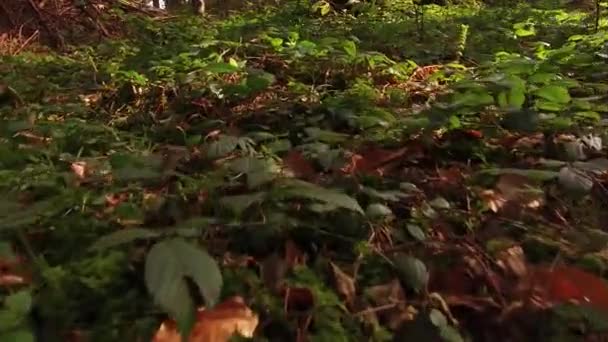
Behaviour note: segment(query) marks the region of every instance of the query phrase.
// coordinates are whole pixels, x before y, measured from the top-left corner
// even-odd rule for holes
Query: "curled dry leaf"
[[[343,297],[348,305],[352,305],[355,297],[356,291],[355,283],[354,279],[343,271],[336,265],[331,261],[330,264],[334,277],[335,284],[337,292]]]
[[[407,308],[405,293],[398,278],[386,284],[378,285],[367,288],[365,292],[375,307],[371,309],[376,311],[379,317],[383,320],[387,321],[390,328],[396,330],[404,322],[413,319],[413,313]]]
[[[501,251],[497,254],[497,263],[503,270],[506,274],[513,277],[518,278],[524,277],[527,273],[527,269],[524,251],[520,246],[514,246]]]
[[[71,164],[70,167],[74,174],[81,180],[86,178],[87,174],[87,166],[86,162],[82,161],[78,161]]]
[[[203,308],[198,310],[195,325],[187,342],[227,342],[233,335],[238,334],[249,338],[253,337],[254,332],[259,322],[258,315],[253,312],[244,302],[243,298],[237,296],[228,299],[208,311]],[[162,324],[151,342],[181,342],[182,340],[174,321],[167,321]]]
[[[544,192],[536,187],[533,181],[523,175],[511,174],[507,174],[501,175],[494,189],[481,191],[480,196],[490,210],[494,212],[501,211],[506,214],[515,213],[524,208],[531,209],[537,209],[543,206],[545,202]]]

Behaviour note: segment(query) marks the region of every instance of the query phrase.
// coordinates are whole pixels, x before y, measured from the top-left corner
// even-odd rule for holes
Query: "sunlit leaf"
[[[565,104],[570,102],[571,98],[567,88],[559,86],[553,85],[547,85],[542,87],[535,91],[535,95],[548,101],[559,104]]]

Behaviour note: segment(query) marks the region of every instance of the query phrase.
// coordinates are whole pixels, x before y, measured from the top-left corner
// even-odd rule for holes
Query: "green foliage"
[[[158,325],[157,306],[176,320],[183,334],[191,330],[200,296],[209,308],[229,294],[243,295],[270,325],[257,333],[267,339],[292,340],[300,329],[313,341],[356,341],[369,337],[461,341],[468,326],[457,329],[448,312],[422,305],[436,261],[427,255],[454,244],[461,248],[464,235],[479,230],[479,240],[495,217],[488,214],[478,190],[504,176],[518,176],[542,183],[547,202],[561,202],[554,214],[585,234],[563,249],[544,216],[527,214],[499,219],[494,228],[521,242],[530,258],[551,262],[556,254],[571,260],[598,250],[588,236],[601,231],[602,215],[588,212],[608,168],[605,158],[606,66],[608,34],[603,30],[590,34],[583,11],[535,8],[530,2],[497,6],[455,3],[444,6],[424,4],[424,35],[418,36],[411,1],[360,2],[343,11],[332,2],[289,1],[277,8],[238,11],[225,18],[179,15],[159,21],[139,14],[121,14],[128,32],[121,38],[104,39],[98,46],[76,46],[65,52],[29,52],[0,57],[0,85],[8,84],[22,100],[19,106],[0,104],[0,240],[0,265],[15,249],[26,256],[36,275],[27,289],[0,293],[0,341],[33,341],[29,319],[33,308],[49,328],[51,338],[77,328],[89,331],[94,340],[146,340]],[[339,286],[329,286],[326,258],[350,265],[357,294],[396,277],[408,291],[406,302],[420,309],[413,319],[415,327],[389,326],[384,311],[400,309],[401,303],[382,311],[380,323],[365,311],[369,303],[342,301]],[[315,300],[294,316],[284,293],[276,293],[254,268],[223,266],[242,254],[258,263],[270,253],[287,254],[286,240],[310,256],[276,281],[309,290]],[[604,328],[592,314],[560,311],[555,314]],[[312,323],[304,328],[298,318],[308,315]],[[575,141],[550,142],[566,134]],[[464,174],[461,179],[451,172],[458,167]],[[516,136],[518,144],[503,143]]]

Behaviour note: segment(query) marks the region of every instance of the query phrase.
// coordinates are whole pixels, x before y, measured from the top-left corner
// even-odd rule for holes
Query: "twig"
[[[382,305],[377,307],[369,308],[363,310],[355,313],[352,315],[357,316],[363,316],[372,313],[374,313],[391,309],[401,304],[405,304],[407,302],[403,301],[400,301],[396,302]]]
[[[36,30],[33,34],[22,43],[20,47],[13,52],[14,55],[16,55],[20,53],[33,39],[39,35],[39,30]]]
[[[28,0],[29,5],[38,17],[41,24],[49,34],[55,42],[55,45],[59,48],[65,47],[65,43],[64,38],[60,35],[58,31],[54,29],[47,21],[36,4],[33,0]]]

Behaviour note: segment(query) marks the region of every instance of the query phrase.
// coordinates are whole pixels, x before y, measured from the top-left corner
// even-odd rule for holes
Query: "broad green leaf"
[[[345,141],[351,138],[349,135],[320,129],[321,128],[315,127],[308,127],[304,129],[305,133],[309,136],[308,141],[318,141],[328,143],[337,143]]]
[[[517,23],[513,25],[514,32],[516,36],[521,37],[527,37],[532,36],[536,34],[536,31],[533,23],[529,22],[520,22],[522,23]]]
[[[422,229],[417,225],[407,223],[406,228],[409,234],[417,240],[422,242],[422,241],[426,240],[426,235]]]
[[[356,57],[357,53],[357,48],[356,43],[350,40],[346,40],[348,41],[343,42],[342,46],[347,55],[352,58]]]
[[[494,103],[494,99],[489,93],[485,91],[479,90],[473,91],[471,90],[464,93],[459,93],[454,96],[454,100],[453,105],[460,106],[464,106],[475,107],[489,105]]]
[[[387,201],[396,202],[400,201],[402,199],[410,196],[402,191],[388,190],[381,191],[368,187],[364,186],[361,191],[372,198],[379,199]]]
[[[19,316],[24,316],[30,311],[32,303],[32,298],[29,290],[21,290],[7,296],[4,301],[4,304],[7,309],[12,312]]]
[[[394,214],[393,213],[391,209],[385,205],[380,203],[371,203],[366,209],[365,215],[371,219],[377,219],[390,217]]]
[[[450,203],[444,198],[442,197],[437,197],[430,202],[429,203],[434,209],[445,210],[450,209],[451,207]]]
[[[255,204],[263,202],[266,198],[267,194],[266,192],[255,192],[249,194],[229,196],[222,197],[219,201],[222,206],[231,210],[234,214],[239,215],[243,213],[246,209]]]
[[[557,179],[559,172],[546,170],[532,169],[526,169],[504,168],[496,168],[492,169],[486,169],[479,172],[494,175],[511,174],[515,174],[527,177],[534,180],[543,181],[547,181]]]
[[[35,342],[35,337],[31,331],[20,329],[22,330],[17,330],[13,331],[3,332],[0,329],[0,341],[21,342]]]
[[[210,63],[204,67],[204,71],[206,71],[215,74],[233,73],[234,72],[239,71],[239,70],[238,66],[233,65],[229,63]]]
[[[433,325],[439,328],[446,326],[448,323],[447,319],[444,314],[440,311],[436,309],[432,308],[429,314],[429,318]]]
[[[305,198],[320,201],[336,207],[352,210],[364,214],[363,210],[355,199],[347,195],[336,190],[325,189],[314,184],[299,180],[284,180],[282,183],[278,184],[278,194],[286,198]]]
[[[407,255],[400,254],[395,257],[394,262],[394,266],[401,281],[411,289],[416,292],[422,291],[427,285],[429,278],[429,274],[424,263],[418,259]]]
[[[189,332],[194,321],[194,309],[193,302],[188,292],[185,277],[192,279],[200,291],[205,301],[207,307],[213,307],[219,298],[222,282],[222,276],[216,261],[205,251],[181,238],[176,238],[160,242],[154,245],[147,256],[145,268],[145,283],[158,304],[172,315],[178,323],[182,332]]]
[[[102,237],[97,240],[90,248],[92,250],[100,250],[105,249],[123,244],[129,243],[135,240],[140,239],[149,239],[159,237],[160,233],[147,229],[141,228],[126,228],[113,232]]]
[[[275,77],[273,74],[262,71],[257,71],[255,72],[251,72],[248,76],[246,80],[246,85],[250,91],[255,92],[261,91],[267,88],[275,82]]]
[[[25,208],[9,213],[4,216],[0,216],[0,232],[4,229],[17,229],[37,222],[42,215],[52,215],[65,206],[65,198],[59,195],[49,199],[37,202]]]
[[[550,102],[561,104],[565,104],[570,102],[571,98],[567,88],[559,86],[553,85],[547,85],[542,87],[535,91],[535,95]]]

